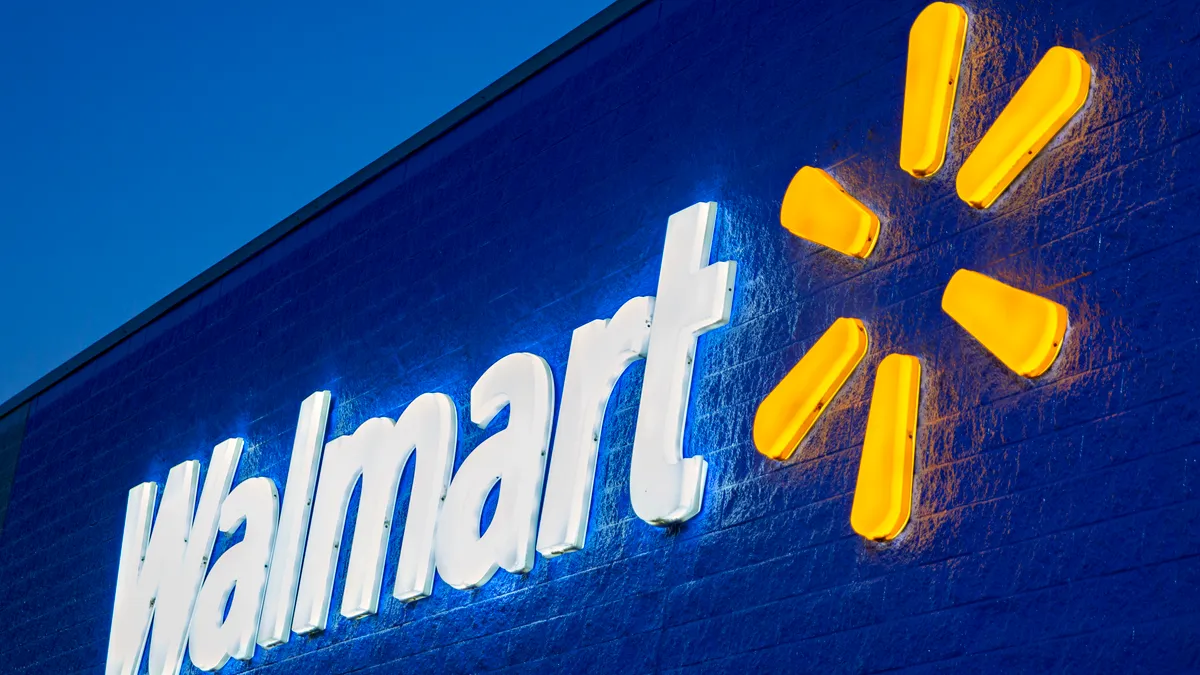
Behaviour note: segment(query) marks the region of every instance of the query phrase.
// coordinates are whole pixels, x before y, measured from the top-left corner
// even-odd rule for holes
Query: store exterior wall
[[[24,432],[24,426],[28,410],[28,406],[23,405],[0,418],[0,534],[2,534],[7,512],[7,508]]]
[[[1200,12],[1192,2],[966,2],[971,21],[947,163],[934,178],[918,182],[897,167],[909,26],[926,2],[661,1],[649,2],[45,391],[0,423],[0,515],[5,501],[4,462],[16,462],[0,545],[0,671],[36,673],[103,672],[128,491],[142,482],[164,483],[171,466],[196,458],[207,469],[212,446],[231,436],[247,441],[235,481],[265,475],[284,487],[299,403],[316,390],[333,392],[327,439],[351,433],[369,417],[395,417],[422,392],[448,393],[460,411],[456,466],[503,422],[481,431],[469,422],[469,388],[490,365],[508,353],[531,352],[547,359],[561,394],[573,328],[612,315],[630,297],[655,295],[668,216],[700,201],[718,203],[712,260],[738,263],[731,321],[699,338],[684,447],[709,464],[702,511],[683,524],[661,529],[642,522],[630,506],[629,477],[643,361],[623,374],[606,412],[586,547],[465,592],[437,580],[431,597],[408,605],[390,598],[401,536],[391,537],[379,614],[352,621],[337,615],[348,556],[342,555],[328,630],[228,663],[220,672],[274,673],[690,670],[720,672],[986,671],[1169,672],[1200,668],[1200,535],[1200,207],[1200,51]],[[976,211],[954,196],[956,170],[1042,54],[1054,44],[1080,49],[1095,72],[1089,102],[995,205]],[[892,351],[917,355],[923,367],[912,520],[898,539],[882,545],[859,538],[848,522],[875,366]],[[971,268],[1064,304],[1072,320],[1063,353],[1047,375],[1029,380],[1012,374],[939,309],[943,287],[958,268]],[[867,357],[791,459],[779,463],[756,452],[750,430],[758,403],[835,318],[861,317],[872,336]],[[780,199],[802,165],[825,168],[884,221],[877,250],[863,262],[797,239],[779,225]],[[396,522],[404,522],[412,468],[402,483]],[[217,538],[216,559],[239,536]]]

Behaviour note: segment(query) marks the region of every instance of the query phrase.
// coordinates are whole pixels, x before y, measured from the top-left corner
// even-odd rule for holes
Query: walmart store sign
[[[470,390],[470,421],[483,428],[507,407],[509,424],[473,449],[450,480],[457,447],[457,409],[444,393],[418,396],[397,419],[369,419],[352,434],[324,443],[330,392],[316,392],[302,403],[282,506],[273,480],[258,476],[232,486],[244,441],[230,438],[216,447],[197,502],[200,462],[187,461],[170,470],[157,512],[157,485],[147,482],[130,490],[107,663],[109,674],[136,673],[149,639],[151,673],[178,673],[186,650],[195,666],[208,671],[287,641],[291,633],[308,634],[326,629],[349,501],[361,479],[362,487],[340,611],[345,618],[376,613],[401,475],[412,460],[416,471],[392,595],[405,602],[429,596],[435,571],[453,588],[480,587],[500,568],[519,574],[532,569],[535,550],[548,558],[584,547],[603,415],[616,380],[632,362],[646,358],[629,481],[633,511],[653,526],[685,521],[699,512],[708,468],[700,455],[684,456],[683,440],[697,335],[728,322],[735,275],[734,262],[709,263],[716,204],[701,203],[670,216],[656,296],[629,299],[611,319],[591,322],[573,331],[548,478],[545,465],[554,417],[554,384],[547,362],[532,353],[510,354],[488,368]],[[987,209],[1083,106],[1090,91],[1091,69],[1082,53],[1058,45],[1048,50],[960,167],[955,183],[959,197],[972,208]],[[885,540],[898,536],[910,519],[921,367],[917,356],[892,352],[877,365],[850,520],[854,530],[866,539]],[[1068,310],[1056,302],[963,268],[950,277],[942,296],[942,310],[1020,378],[1038,378],[1053,366],[1067,337]],[[936,1],[920,12],[911,29],[899,166],[918,180],[943,167],[969,18],[961,6]],[[766,457],[783,462],[792,454],[867,353],[867,326],[858,318],[838,318],[759,405],[753,424],[754,445]],[[855,258],[867,259],[880,239],[880,218],[819,167],[801,167],[781,201],[780,223],[797,237]],[[245,524],[244,536],[209,567],[217,530],[231,535]],[[489,528],[479,532],[484,502],[499,482],[498,506]]]
[[[573,332],[548,478],[545,465],[554,417],[554,383],[548,363],[532,353],[509,354],[488,368],[470,390],[470,418],[482,429],[507,407],[509,424],[473,449],[451,478],[457,446],[457,409],[448,395],[426,392],[411,402],[398,419],[370,418],[353,433],[324,443],[330,392],[315,392],[302,403],[282,504],[274,481],[258,476],[232,485],[245,441],[233,438],[216,445],[201,489],[199,461],[186,461],[170,469],[155,518],[158,485],[145,482],[129,491],[107,661],[109,675],[137,673],[148,641],[150,673],[179,673],[186,651],[196,668],[215,671],[231,658],[250,659],[257,645],[268,648],[288,641],[290,633],[307,634],[326,629],[349,501],[360,479],[362,486],[340,613],[352,619],[377,612],[393,514],[404,466],[415,461],[415,474],[392,595],[405,602],[429,596],[435,572],[456,589],[483,586],[499,568],[518,574],[531,570],[536,551],[549,558],[584,547],[604,410],[618,377],[633,361],[646,359],[629,482],[633,509],[647,524],[662,525],[688,520],[700,511],[707,467],[701,456],[684,457],[683,440],[697,335],[728,322],[736,269],[734,261],[709,264],[716,203],[699,203],[669,217],[656,297],[633,297],[610,319],[592,321]],[[209,566],[217,531],[233,534],[245,523],[244,537]],[[495,484],[500,484],[497,510],[486,532],[479,532],[484,503]]]

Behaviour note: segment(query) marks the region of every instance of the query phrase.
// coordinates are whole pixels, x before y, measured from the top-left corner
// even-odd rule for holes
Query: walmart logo
[[[1055,46],[1045,54],[962,165],[956,177],[956,193],[970,208],[987,209],[1045,146],[1081,108],[1089,93],[1091,70],[1080,52]],[[867,539],[885,540],[897,537],[910,518],[921,366],[918,356],[891,353],[881,360],[876,373],[851,516],[852,529]],[[899,166],[917,180],[935,174],[943,165],[969,18],[961,6],[934,2],[915,19],[910,35]],[[942,295],[941,308],[1010,370],[1026,378],[1038,377],[1052,365],[1061,350],[1068,323],[1068,310],[1055,302],[963,268],[952,276]],[[761,453],[778,461],[790,457],[864,357],[870,342],[865,324],[857,318],[838,318],[761,403],[753,423],[754,444]],[[796,173],[784,196],[780,216],[782,226],[797,236],[855,258],[869,258],[880,236],[880,219],[821,169],[805,166]]]
[[[469,450],[457,467],[461,404],[442,392],[423,392],[392,417],[374,417],[326,443],[332,393],[318,390],[302,401],[283,492],[269,476],[235,480],[247,442],[233,437],[215,445],[201,484],[201,462],[187,459],[169,470],[163,489],[149,480],[128,490],[105,673],[135,675],[145,660],[152,675],[179,673],[185,659],[206,672],[329,628],[331,614],[358,620],[378,613],[387,584],[395,602],[419,602],[433,594],[435,575],[455,590],[483,587],[501,569],[517,575],[531,571],[537,554],[550,560],[585,548],[606,406],[622,373],[636,361],[645,360],[628,475],[628,495],[636,517],[654,527],[687,521],[701,511],[709,468],[701,453],[684,449],[698,336],[729,322],[737,261],[710,261],[717,205],[703,201],[669,216],[655,296],[631,297],[610,316],[589,321],[573,331],[560,397],[546,359],[529,352],[508,353],[478,375],[463,409],[472,425],[485,430],[506,410],[507,422]],[[1091,70],[1080,53],[1057,46],[1046,53],[956,174],[957,193],[970,208],[987,209],[1078,111],[1088,96]],[[910,514],[922,365],[917,355],[887,354],[877,368],[851,517],[852,528],[868,539],[890,540],[904,530]],[[956,5],[935,2],[920,14],[911,31],[900,155],[900,166],[917,180],[937,173],[944,160],[967,31],[967,14]],[[1066,307],[969,270],[958,270],[944,289],[941,307],[1004,365],[1022,377],[1038,377],[1055,362],[1066,334]],[[869,346],[868,326],[856,317],[838,318],[760,404],[752,431],[757,450],[778,461],[790,457],[861,362]],[[779,215],[784,228],[806,240],[861,260],[870,256],[881,236],[881,219],[819,168],[802,167],[788,186]],[[402,477],[410,464],[413,476],[394,579],[384,579]],[[243,537],[214,557],[215,541],[241,531]],[[485,503],[499,486],[491,522],[482,525]],[[344,543],[348,517],[354,513],[353,537]]]

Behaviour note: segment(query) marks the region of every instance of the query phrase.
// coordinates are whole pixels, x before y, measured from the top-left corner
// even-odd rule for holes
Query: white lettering
[[[437,568],[441,578],[453,587],[463,589],[484,585],[500,566],[512,573],[527,573],[533,566],[535,540],[544,476],[546,455],[554,412],[554,382],[548,365],[540,356],[522,352],[499,359],[479,379],[471,390],[471,421],[484,429],[503,408],[509,407],[508,426],[482,442],[462,463],[449,489],[437,533]],[[481,518],[485,501],[497,482],[501,483],[498,505],[490,527],[480,536]]]
[[[279,500],[276,484],[270,478],[256,477],[241,482],[227,497],[221,509],[219,530],[228,535],[233,534],[245,523],[245,532],[242,540],[229,548],[219,557],[208,574],[197,599],[191,622],[188,650],[192,663],[199,669],[209,671],[221,668],[232,657],[246,661],[253,656],[256,638],[277,527]],[[232,592],[233,599],[226,617],[225,611]]]
[[[249,478],[230,491],[244,441],[232,438],[216,446],[196,505],[200,462],[187,461],[171,468],[156,516],[157,484],[145,482],[129,491],[106,667],[107,675],[136,675],[149,641],[149,671],[155,675],[178,674],[186,647],[196,668],[216,671],[231,659],[250,659],[257,646],[270,647],[287,642],[291,633],[308,634],[326,629],[350,501],[361,479],[362,485],[340,614],[351,619],[377,613],[401,478],[410,460],[416,466],[392,595],[403,602],[429,597],[436,572],[452,587],[465,590],[486,584],[500,567],[518,575],[532,570],[536,551],[549,558],[585,547],[604,415],[617,381],[633,361],[647,359],[634,436],[629,484],[633,510],[645,523],[664,525],[693,518],[701,508],[708,465],[700,454],[685,457],[683,444],[698,336],[729,321],[737,263],[709,263],[717,204],[698,203],[669,217],[656,297],[636,297],[624,303],[612,317],[583,324],[573,332],[548,479],[545,466],[554,418],[555,384],[547,361],[531,353],[510,354],[493,363],[470,391],[470,420],[484,430],[507,408],[509,422],[468,454],[451,480],[457,445],[458,412],[448,395],[428,393],[414,399],[395,422],[385,417],[368,419],[352,433],[324,443],[331,399],[329,391],[314,392],[301,404],[281,511],[275,482],[263,477]],[[223,553],[206,576],[218,529],[231,536],[245,523],[244,537]],[[498,485],[498,505],[489,527],[481,527],[484,504]]]
[[[708,264],[716,213],[716,203],[698,203],[669,217],[635,434],[630,479],[631,499],[635,513],[648,524],[661,525],[688,520],[700,511],[708,464],[701,456],[683,457],[683,433],[687,416],[697,335],[729,322],[736,268],[734,261]]]
[[[290,636],[298,583],[307,536],[318,471],[324,444],[331,397],[329,391],[319,391],[306,398],[301,405],[288,473],[283,502],[258,634],[258,645],[269,648],[287,642]]]
[[[313,520],[300,580],[293,631],[302,634],[325,630],[349,500],[360,477],[364,477],[341,612],[343,616],[354,618],[377,612],[384,564],[401,476],[408,459],[417,452],[416,474],[401,548],[400,567],[394,592],[400,600],[413,600],[427,596],[432,587],[434,530],[450,476],[457,433],[457,415],[452,401],[444,394],[423,394],[411,403],[396,423],[384,417],[367,420],[350,436],[339,437],[328,443],[321,469]]]
[[[573,334],[556,431],[537,544],[537,549],[543,556],[552,557],[583,548],[589,519],[599,443],[607,404],[618,379],[628,366],[646,355],[655,298],[639,297],[627,301],[610,320],[596,320],[577,328]]]
[[[153,531],[147,535],[156,489],[153,484],[143,484],[130,491],[118,578],[118,583],[106,673],[136,674],[152,622],[154,629],[150,644],[149,669],[151,673],[174,675],[180,671],[194,604],[205,575],[214,544],[220,510],[230,487],[243,447],[242,439],[229,439],[215,447],[194,519],[192,515],[199,464],[195,461],[185,462],[173,468],[169,474],[160,514]],[[155,546],[161,536],[162,545]]]
[[[158,592],[180,567],[187,544],[187,535],[196,498],[199,461],[182,462],[169,471],[161,505],[151,527],[158,486],[153,483],[144,483],[130,489],[118,571],[118,577],[106,666],[107,675],[135,675],[140,665],[154,612]]]

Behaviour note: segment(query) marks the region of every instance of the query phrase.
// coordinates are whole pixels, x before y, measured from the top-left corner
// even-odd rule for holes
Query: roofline
[[[538,73],[645,4],[650,0],[616,0],[607,7],[392,149],[227,256],[16,394],[0,405],[0,419],[32,400],[140,330],[180,305],[245,262],[416,152],[444,135]]]

